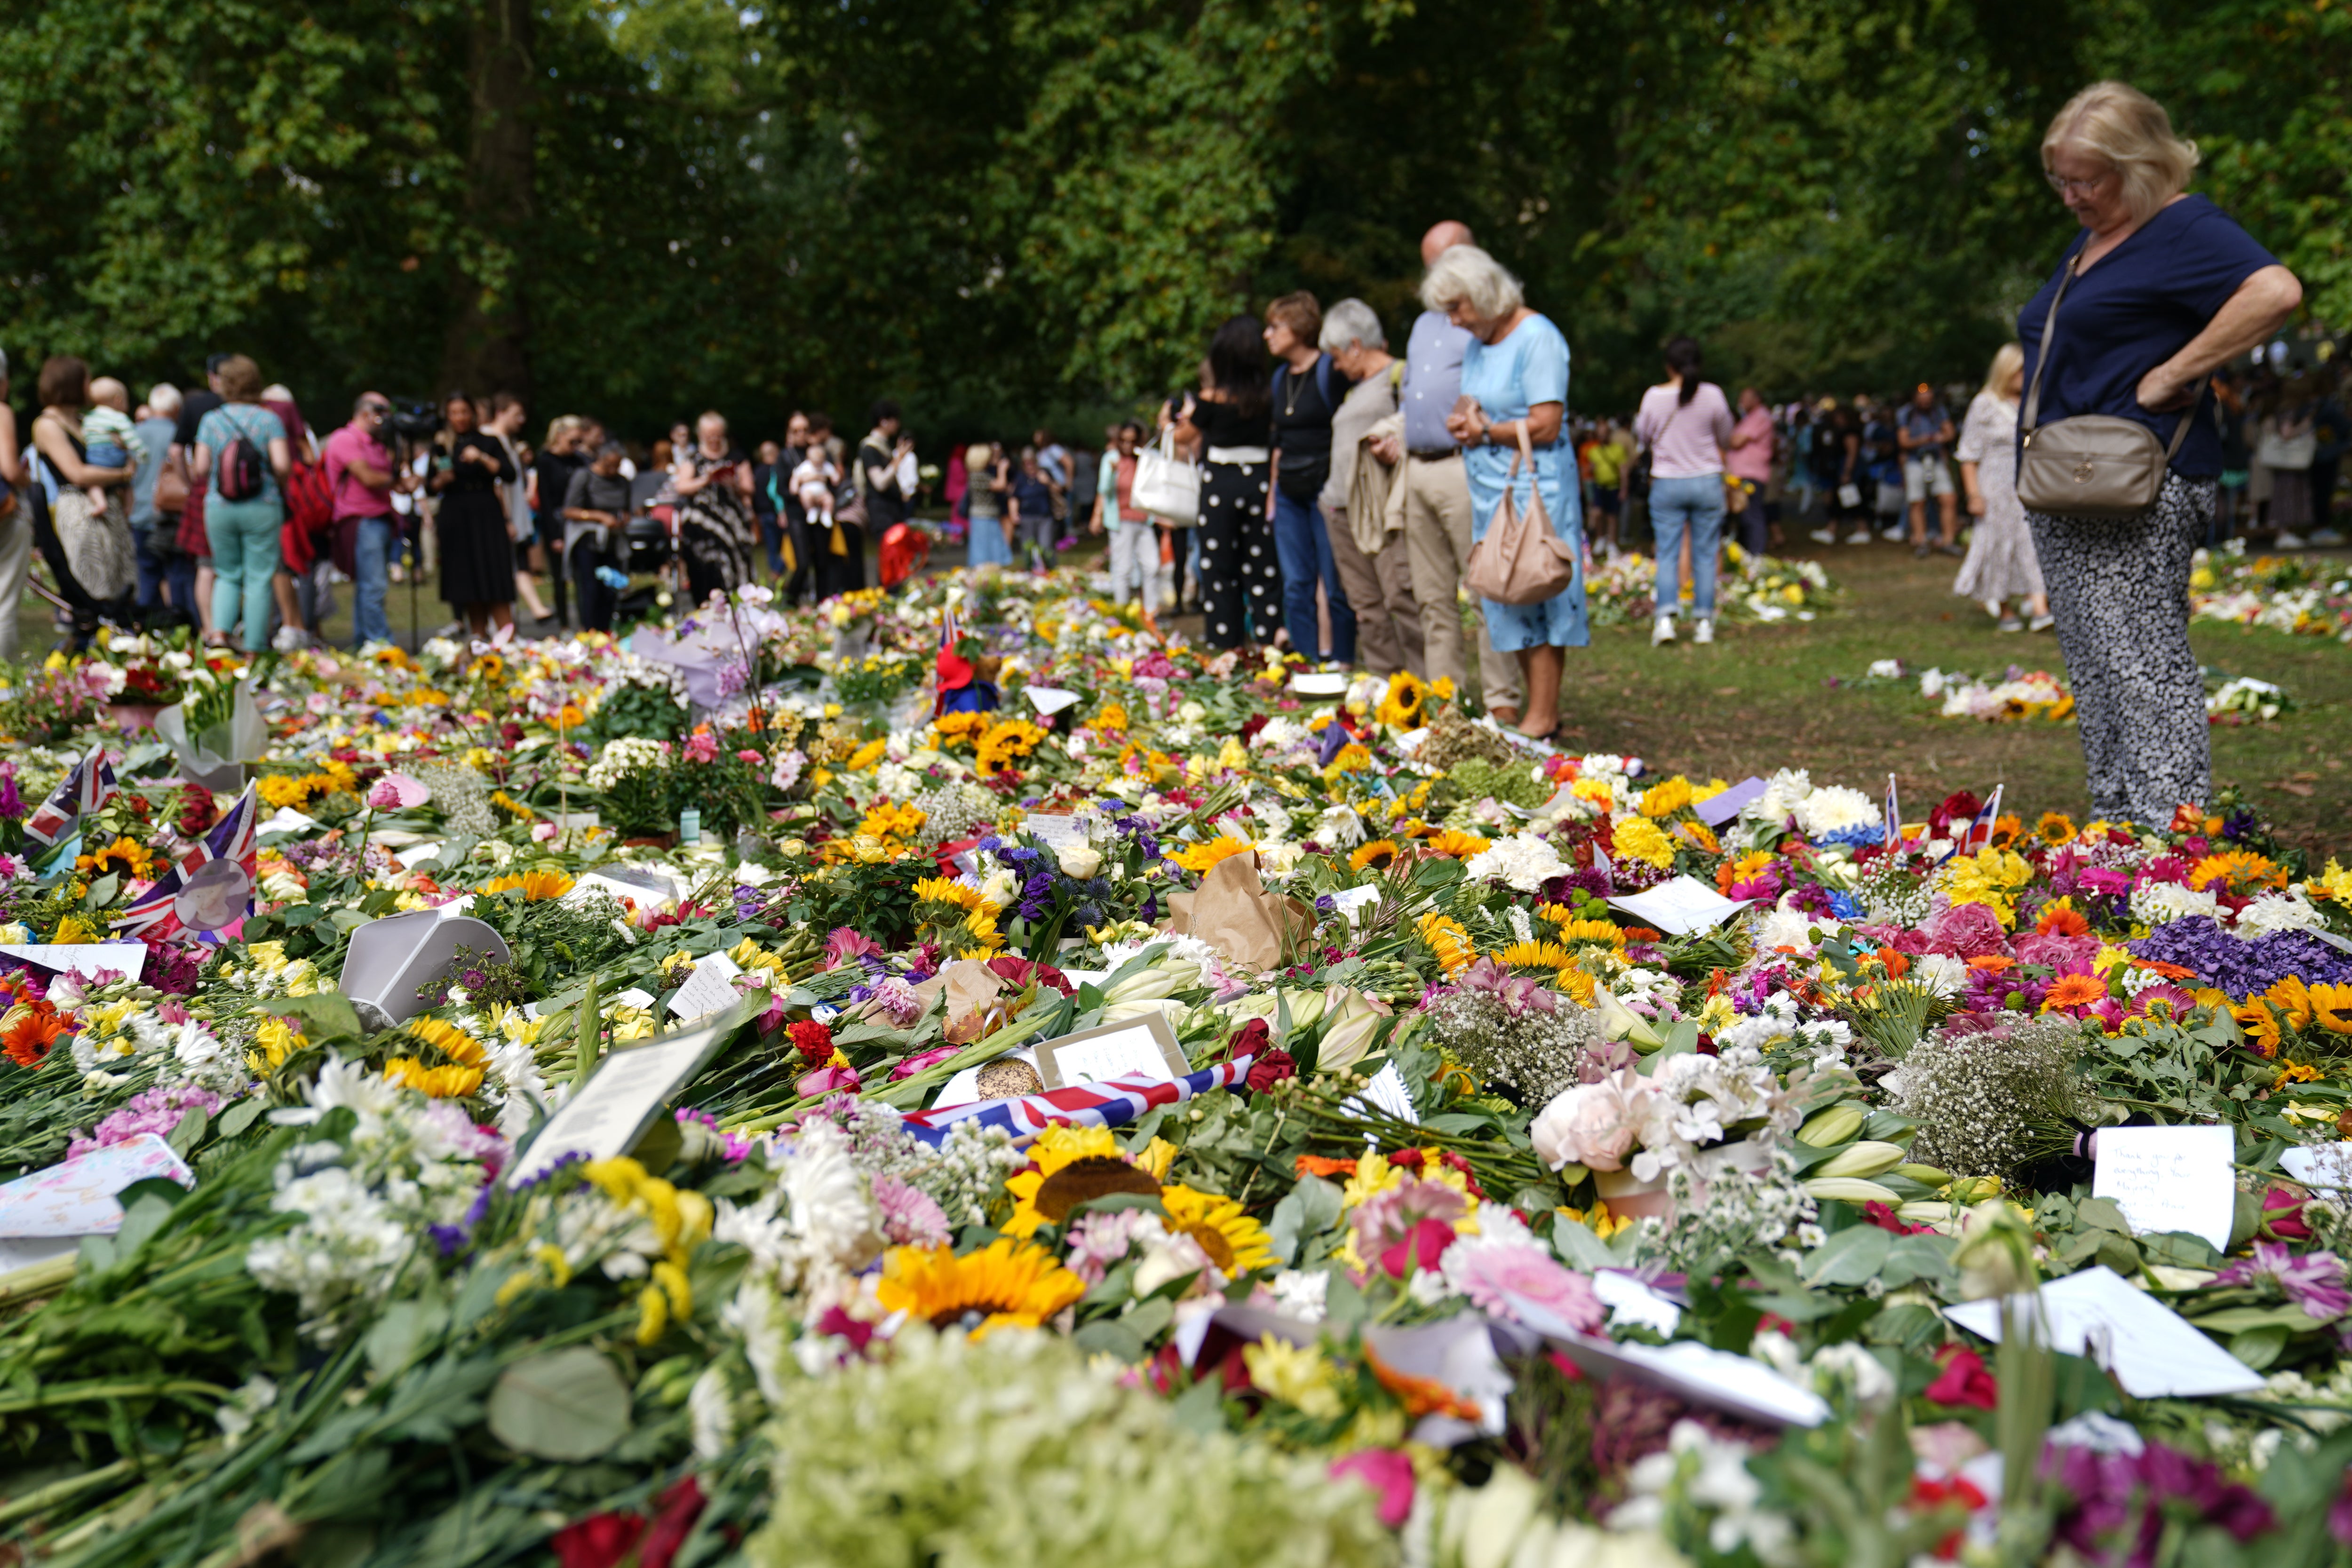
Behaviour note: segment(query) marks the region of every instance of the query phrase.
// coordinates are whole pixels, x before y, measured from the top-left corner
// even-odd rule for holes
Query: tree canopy
[[[1655,344],[1673,330],[1699,334],[1717,370],[1788,395],[1976,374],[2072,229],[2040,178],[2038,140],[2053,111],[2086,81],[2120,75],[2158,96],[2205,153],[2197,183],[2304,276],[2315,322],[2351,321],[2352,10],[2335,0],[1528,0],[1501,7],[1434,0],[845,0],[752,11],[715,0],[319,0],[299,8],[234,0],[48,0],[0,19],[0,342],[18,366],[68,351],[128,378],[190,377],[206,351],[241,349],[327,415],[363,384],[404,395],[497,384],[644,432],[701,405],[770,423],[791,405],[847,409],[886,392],[952,424],[1020,423],[1034,407],[1137,401],[1185,381],[1215,322],[1291,288],[1365,298],[1400,331],[1412,311],[1419,233],[1440,216],[1466,220],[1571,338],[1580,407],[1618,406],[1654,374]]]

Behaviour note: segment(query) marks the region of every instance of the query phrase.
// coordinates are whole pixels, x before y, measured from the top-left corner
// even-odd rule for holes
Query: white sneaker
[[[2278,535],[2275,543],[2276,548],[2283,550],[2300,550],[2307,547],[2305,540],[2293,532],[2282,531]]]
[[[1809,537],[1816,542],[1826,545],[1833,544],[1839,542],[1834,529],[1826,527],[1810,531]]]
[[[1849,545],[1865,545],[1874,542],[1874,534],[1868,529],[1857,529],[1848,538],[1846,542]]]
[[[1893,542],[1901,542],[1907,537],[1905,525],[1898,524],[1883,530],[1883,537],[1887,541]]]
[[[1654,622],[1652,639],[1654,647],[1675,642],[1676,635],[1675,619],[1671,616],[1658,616]]]
[[[1714,627],[1711,618],[1702,617],[1696,621],[1692,640],[1698,645],[1711,645],[1714,640]]]
[[[274,648],[280,653],[297,651],[309,647],[308,635],[299,626],[281,626],[272,639]]]

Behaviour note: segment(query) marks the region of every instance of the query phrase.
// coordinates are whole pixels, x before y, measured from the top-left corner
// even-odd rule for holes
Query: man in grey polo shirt
[[[1401,396],[1404,424],[1402,439],[1376,443],[1374,454],[1393,466],[1402,460],[1405,541],[1424,639],[1426,666],[1430,679],[1450,678],[1459,691],[1467,682],[1457,594],[1472,547],[1472,506],[1462,459],[1444,424],[1460,394],[1461,372],[1469,333],[1435,310],[1425,310],[1416,319],[1409,337]],[[1509,727],[1520,721],[1520,675],[1515,658],[1495,652],[1480,618],[1476,621],[1483,701],[1497,721]],[[1454,246],[1475,243],[1467,226],[1449,220],[1432,226],[1420,244],[1425,267]]]

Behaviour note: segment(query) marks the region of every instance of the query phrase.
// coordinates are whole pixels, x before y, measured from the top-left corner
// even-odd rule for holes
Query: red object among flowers
[[[1951,1406],[1966,1406],[1990,1411],[1998,1407],[1998,1384],[1980,1356],[1955,1342],[1940,1348],[1937,1354],[1945,1368],[1923,1393],[1933,1403]]]
[[[1254,1054],[1252,1066],[1246,1079],[1247,1086],[1253,1092],[1264,1093],[1271,1089],[1276,1083],[1296,1076],[1296,1061],[1288,1053],[1278,1050],[1267,1050]]]
[[[821,1068],[830,1061],[835,1050],[832,1033],[827,1024],[813,1019],[805,1019],[788,1025],[787,1033],[794,1047],[810,1068]]]
[[[1413,1268],[1427,1269],[1436,1266],[1448,1247],[1458,1238],[1452,1224],[1433,1217],[1417,1220],[1403,1237],[1380,1253],[1380,1265],[1391,1277],[1401,1279]]]
[[[609,1512],[592,1516],[554,1533],[548,1542],[561,1568],[615,1568],[634,1556],[637,1568],[669,1568],[707,1503],[695,1477],[688,1475],[667,1489],[658,1499],[658,1511],[651,1521],[634,1512]]]
[[[1897,1236],[1905,1236],[1933,1233],[1933,1227],[1922,1225],[1912,1225],[1904,1221],[1885,1203],[1872,1199],[1864,1205],[1866,1222]]]
[[[1957,1503],[1972,1512],[1986,1506],[1990,1499],[1976,1485],[1962,1475],[1941,1480],[1915,1476],[1909,1501],[1913,1509],[1928,1510]],[[1932,1554],[1938,1559],[1948,1561],[1958,1557],[1966,1531],[1955,1530],[1939,1541]]]
[[[1412,1461],[1401,1449],[1371,1448],[1351,1453],[1331,1462],[1328,1473],[1333,1479],[1352,1475],[1379,1494],[1378,1514],[1382,1524],[1391,1529],[1401,1529],[1410,1515],[1415,1496],[1416,1479]]]

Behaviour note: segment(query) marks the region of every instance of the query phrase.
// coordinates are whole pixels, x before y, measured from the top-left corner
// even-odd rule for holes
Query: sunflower
[[[1397,672],[1391,679],[1388,689],[1375,715],[1380,723],[1401,730],[1411,730],[1420,725],[1429,689],[1408,670]]]
[[[1024,721],[1010,720],[992,727],[977,741],[975,768],[980,776],[986,777],[1009,768],[1016,758],[1026,756],[1046,737],[1046,731]]]
[[[2352,984],[2322,984],[2308,986],[2308,998],[2314,1021],[2330,1032],[2339,1034],[2352,1034],[2352,1017],[2346,1016],[2347,1009],[2352,1009]]]
[[[886,1310],[905,1311],[942,1330],[964,1325],[977,1338],[1003,1326],[1034,1327],[1076,1302],[1087,1289],[1083,1279],[1062,1267],[1045,1248],[1002,1237],[984,1249],[959,1258],[948,1245],[932,1247],[898,1247],[887,1252],[876,1297]]]
[[[1368,868],[1385,869],[1393,862],[1398,853],[1398,846],[1393,839],[1382,838],[1368,842],[1353,851],[1349,858],[1349,864],[1352,869],[1360,870]]]
[[[1560,969],[1572,965],[1575,961],[1573,953],[1557,942],[1546,941],[1524,941],[1515,942],[1494,954],[1495,961],[1507,968]]]
[[[418,1090],[434,1099],[462,1099],[471,1096],[480,1086],[486,1075],[485,1068],[451,1065],[427,1068],[417,1058],[393,1058],[385,1064],[384,1076],[388,1081]]]
[[[153,874],[154,857],[148,849],[126,837],[119,837],[113,842],[89,855],[78,856],[76,868],[98,875],[114,873],[127,880],[151,878]]]
[[[1271,1266],[1277,1261],[1265,1228],[1244,1213],[1240,1204],[1231,1197],[1200,1192],[1181,1184],[1165,1187],[1160,1195],[1169,1216],[1169,1230],[1192,1237],[1220,1272],[1231,1279]]]
[[[1491,847],[1491,840],[1475,834],[1450,828],[1425,841],[1425,847],[1433,853],[1458,859],[1466,859]]]
[[[1007,1179],[1006,1187],[1016,1202],[1015,1211],[1003,1228],[1003,1235],[1026,1239],[1043,1225],[1061,1225],[1077,1204],[1113,1193],[1129,1192],[1148,1195],[1160,1192],[1160,1183],[1128,1162],[1108,1128],[1056,1127],[1047,1129],[1029,1146],[1033,1165]]]
[[[446,1021],[426,1016],[411,1019],[405,1029],[412,1037],[458,1065],[469,1067],[486,1066],[488,1058],[483,1047],[462,1029]]]
[[[482,890],[485,894],[495,894],[510,890],[519,891],[526,901],[542,901],[562,898],[575,886],[574,879],[559,869],[543,868],[499,877],[485,884]]]
[[[2108,994],[2105,984],[2094,976],[2078,974],[2061,975],[2046,993],[2041,1010],[2046,1013],[2086,1006],[2105,999]]]
[[[1597,942],[1622,948],[1627,940],[1625,931],[1612,921],[1579,918],[1568,908],[1556,904],[1544,904],[1538,909],[1538,915],[1556,926],[1558,942],[1568,946]]]
[[[1222,833],[1218,837],[1195,844],[1167,857],[1185,870],[1204,876],[1219,863],[1234,856],[1253,851],[1257,847],[1251,840]]]
[[[972,946],[993,951],[1004,942],[995,924],[1001,907],[976,889],[948,879],[933,878],[918,880],[914,889],[918,939],[936,942],[960,952]]]
[[[1422,916],[1416,923],[1416,929],[1437,960],[1444,975],[1449,978],[1473,963],[1475,956],[1466,928],[1451,918],[1433,911]]]

